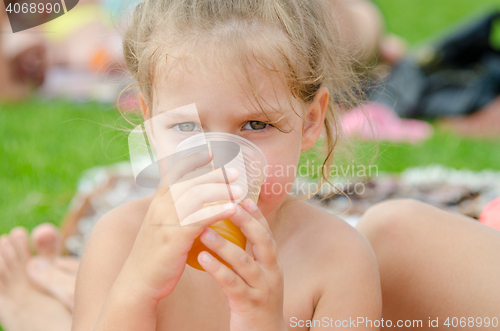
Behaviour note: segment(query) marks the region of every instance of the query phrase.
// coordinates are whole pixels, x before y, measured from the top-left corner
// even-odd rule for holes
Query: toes
[[[27,268],[29,277],[37,284],[46,290],[52,295],[71,309],[73,308],[74,298],[74,293],[76,278],[76,274],[71,274],[57,267],[44,257],[34,257],[28,261]]]
[[[45,223],[38,226],[33,229],[31,238],[36,250],[38,254],[48,258],[52,258],[60,254],[61,248],[61,236],[59,231],[53,224],[49,223]]]
[[[7,267],[11,271],[18,270],[20,265],[19,260],[16,253],[14,248],[9,240],[7,235],[3,235],[1,236],[0,237],[0,245],[1,255]]]
[[[25,264],[31,255],[28,238],[27,230],[23,227],[16,227],[11,230],[9,235],[9,239],[11,243],[14,248],[18,258],[21,263]]]
[[[11,274],[10,270],[8,266],[5,262],[3,258],[0,253],[0,289],[3,290],[8,283],[8,280]]]

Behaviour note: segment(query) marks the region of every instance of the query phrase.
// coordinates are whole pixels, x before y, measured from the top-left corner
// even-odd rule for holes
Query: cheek
[[[261,191],[259,197],[258,205],[263,215],[267,215],[279,207],[287,197],[289,193],[292,189],[297,171],[297,166],[300,158],[302,137],[301,131],[295,128],[286,134],[279,134],[272,143],[262,144],[259,146],[265,155],[268,163],[266,180],[261,187]]]
[[[298,155],[291,155],[289,154],[287,159],[278,155],[272,158],[268,158],[268,175],[265,182],[262,186],[259,198],[259,207],[264,215],[265,215],[278,208],[288,195],[292,188],[295,178],[298,160]]]

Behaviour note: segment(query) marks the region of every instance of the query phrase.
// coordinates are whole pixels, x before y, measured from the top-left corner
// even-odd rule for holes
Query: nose
[[[204,133],[227,133],[231,134],[238,135],[239,129],[237,128],[230,128],[232,127],[228,124],[230,123],[225,123],[222,121],[218,121],[220,122],[212,123],[209,125],[201,123],[203,124],[202,128]]]

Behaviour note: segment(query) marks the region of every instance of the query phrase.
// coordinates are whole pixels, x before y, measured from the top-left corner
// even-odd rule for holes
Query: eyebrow
[[[157,114],[152,118],[157,117],[158,117],[158,120],[164,120],[162,121],[169,120],[173,121],[178,120],[191,120],[195,119],[197,120],[199,119],[199,115],[197,112],[196,114],[192,112],[182,112],[174,111],[166,110],[168,111],[162,110],[157,110]]]
[[[275,108],[273,108],[269,106],[270,107],[264,107],[260,109],[255,108],[251,110],[247,108],[246,107],[247,112],[246,110],[245,118],[249,118],[257,116],[261,116],[266,117],[266,113],[270,118],[272,118],[276,116],[280,117],[286,114],[286,110],[279,107]]]
[[[258,119],[263,119],[268,120],[268,116],[271,121],[279,120],[282,117],[284,112],[273,110],[266,109],[267,116],[261,111],[252,111],[254,112],[247,111],[244,116],[242,114],[241,119],[246,121]],[[193,116],[193,114],[180,113],[176,112],[172,112],[172,113],[168,115],[168,118],[173,119],[185,119]],[[159,110],[157,116],[166,114],[171,111]],[[199,119],[199,114],[197,114],[196,118]]]
[[[167,112],[162,112],[157,115],[157,116],[164,115],[161,117],[172,119],[179,119],[191,117],[194,117],[195,115],[194,114],[180,113],[173,112],[169,114],[168,110]],[[164,114],[168,114],[168,116],[166,115]],[[198,116],[196,116],[196,117],[200,117]]]
[[[274,110],[266,110],[266,115],[265,113],[261,111],[253,112],[248,112],[245,116],[241,117],[245,120],[248,120],[255,119],[255,118],[268,120],[275,121],[279,120],[283,115],[283,112],[281,112]]]

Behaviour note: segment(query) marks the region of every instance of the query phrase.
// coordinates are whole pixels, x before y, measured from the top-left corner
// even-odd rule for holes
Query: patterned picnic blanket
[[[478,172],[448,168],[438,165],[430,165],[425,167],[409,168],[400,174],[380,173],[375,177],[366,179],[346,178],[335,178],[330,181],[337,189],[328,184],[324,184],[319,192],[311,198],[308,202],[342,218],[354,227],[361,215],[371,206],[384,200],[396,198],[413,198],[447,210],[461,213],[477,219],[486,204],[500,196],[500,171],[486,170]],[[129,161],[108,166],[89,169],[81,177],[76,194],[71,203],[63,228],[66,249],[70,254],[81,256],[86,241],[94,224],[107,212],[125,203],[154,193],[155,189],[138,186],[135,182]],[[303,193],[302,187],[315,187],[309,178],[297,177],[291,194]],[[346,195],[341,194],[338,189],[342,189]]]

